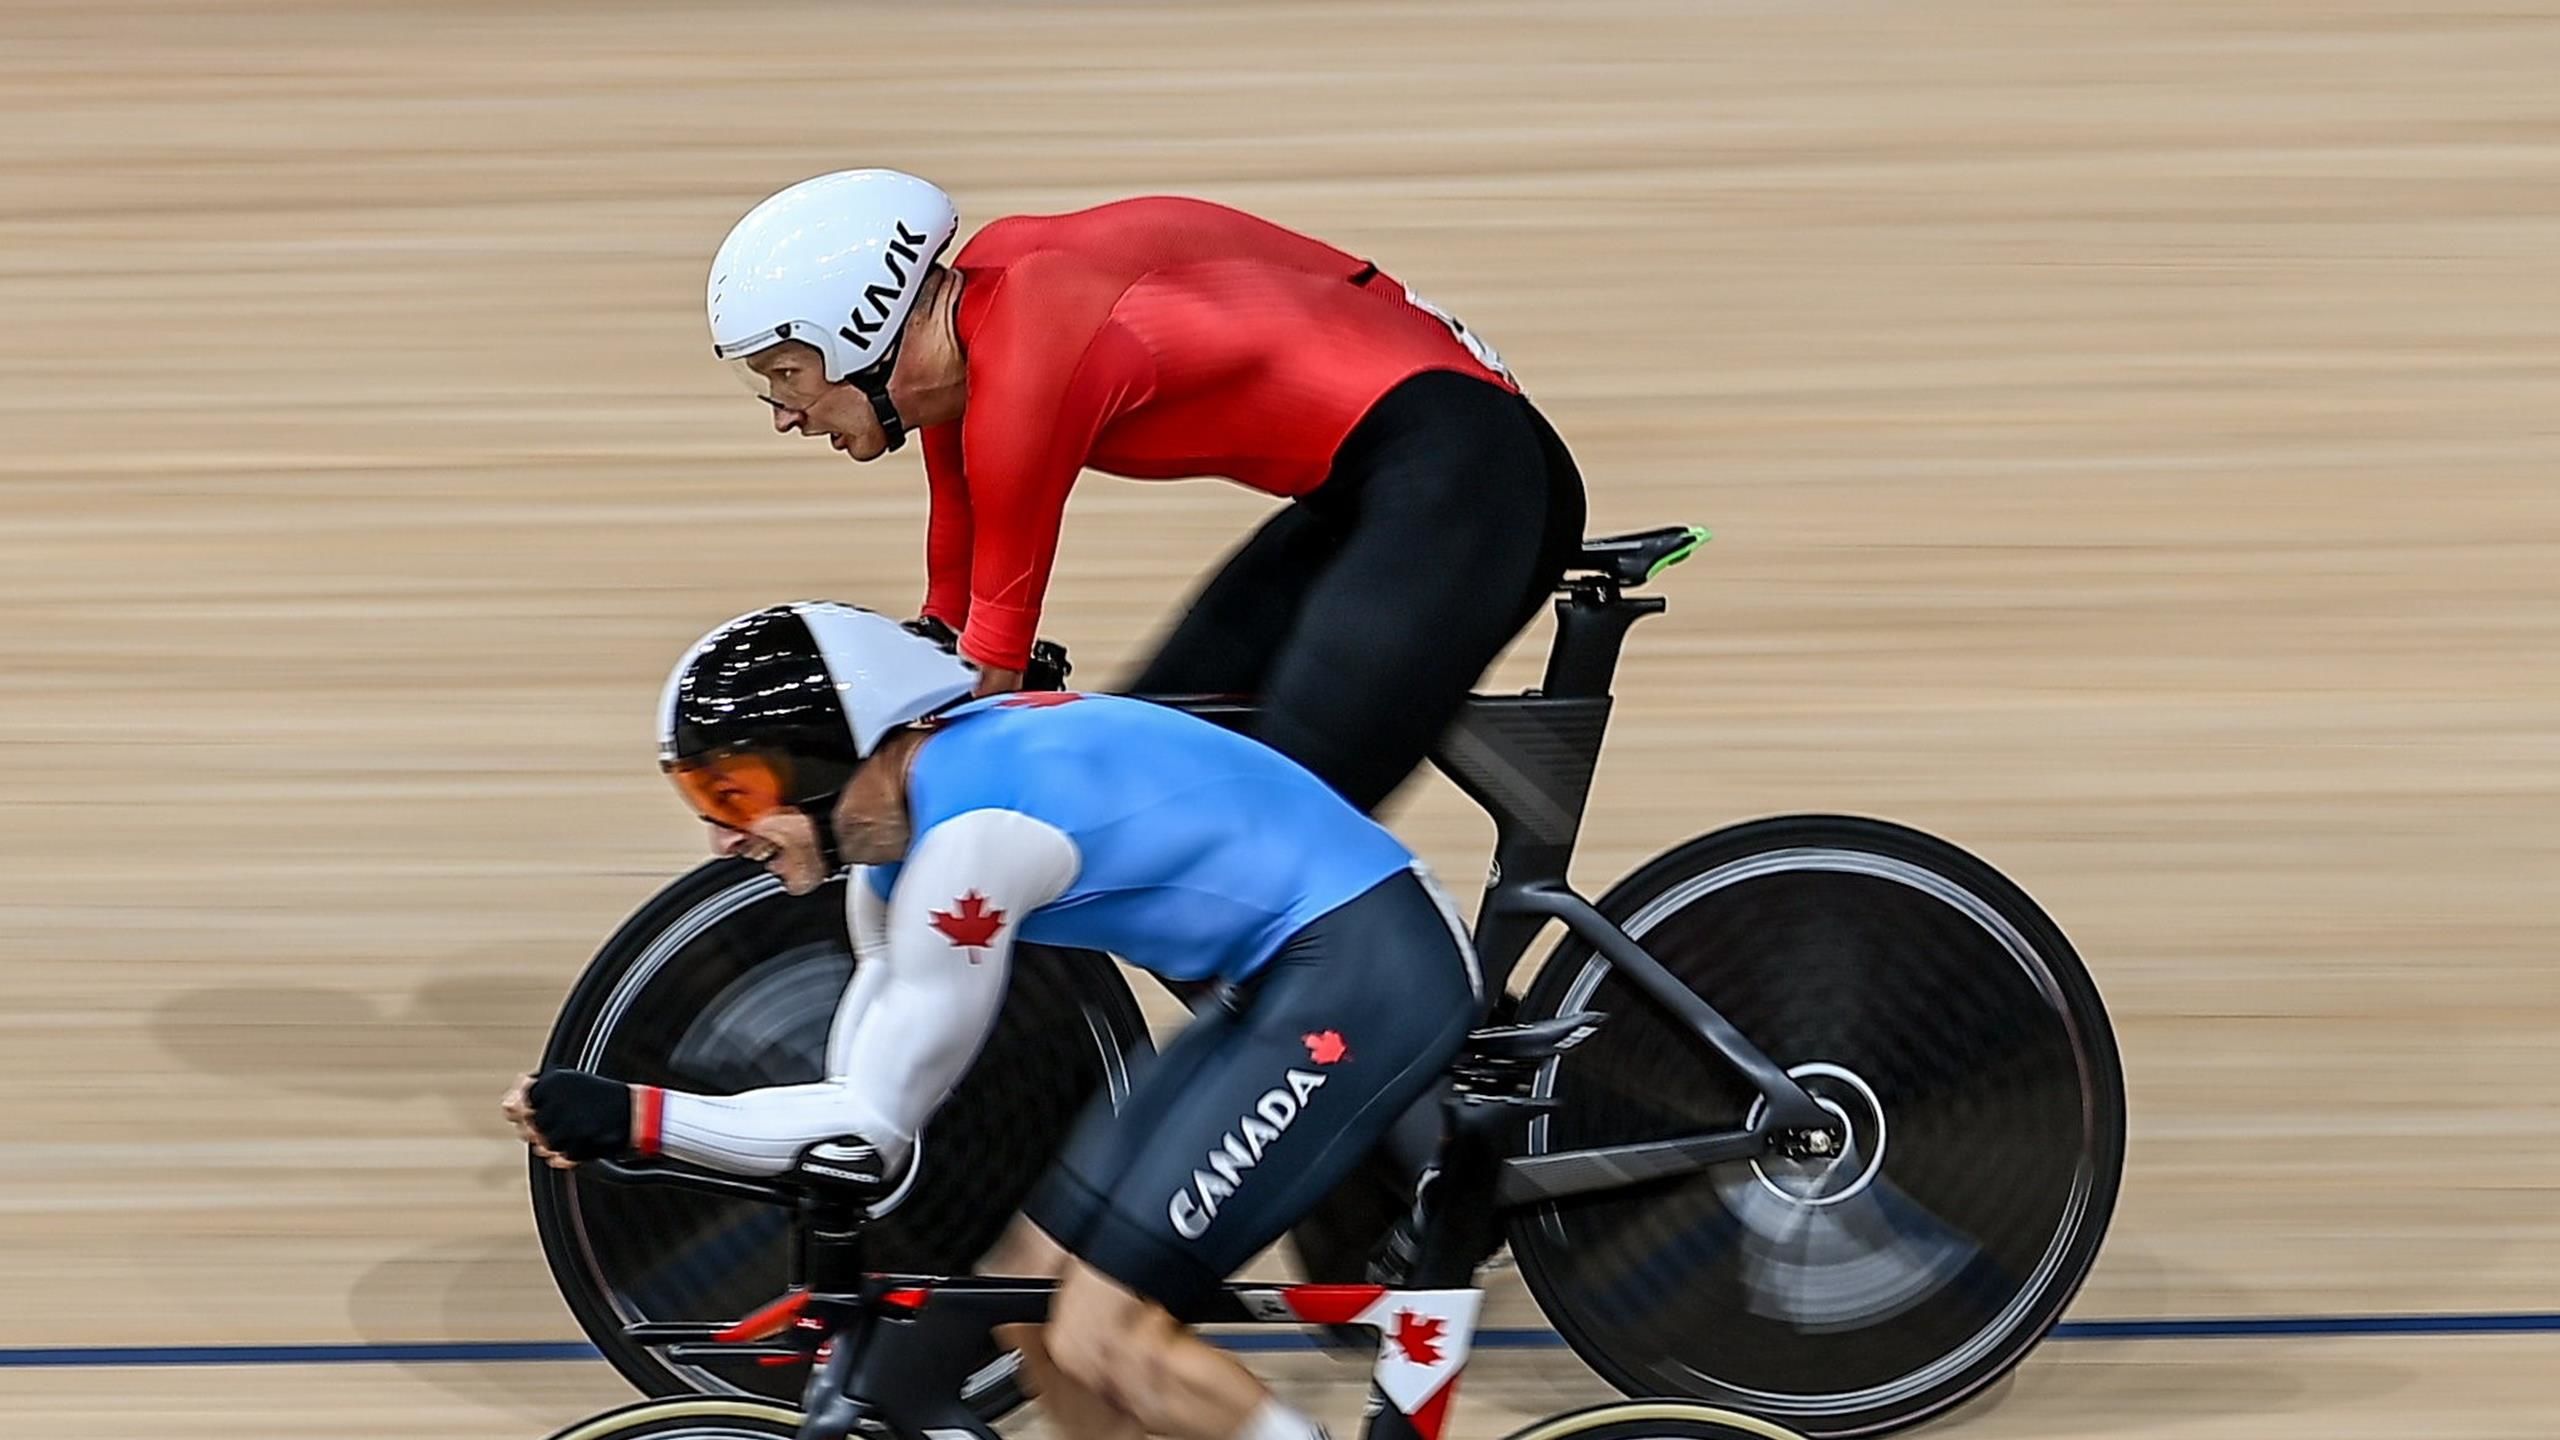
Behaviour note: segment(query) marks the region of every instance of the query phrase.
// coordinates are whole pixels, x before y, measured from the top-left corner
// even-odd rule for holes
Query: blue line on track
[[[2418,1336],[2448,1334],[2560,1334],[2560,1313],[2509,1313],[2369,1315],[2065,1321],[2056,1326],[2052,1338],[2097,1340],[2365,1336]]]
[[[597,1351],[585,1341],[564,1342],[450,1342],[247,1345],[40,1347],[0,1349],[0,1368],[111,1366],[262,1366],[314,1364],[504,1362],[580,1360],[597,1359]]]
[[[594,1360],[598,1353],[583,1340],[255,1345],[0,1347],[0,1368],[252,1366],[331,1364],[510,1363]],[[2560,1333],[2560,1313],[2506,1313],[2304,1316],[2064,1321],[2051,1334],[2057,1340],[2207,1339]],[[1560,1349],[1563,1342],[1551,1329],[1490,1329],[1476,1335],[1476,1349]],[[1220,1342],[1233,1350],[1261,1352],[1312,1349],[1315,1342],[1300,1332],[1267,1331],[1221,1335]]]

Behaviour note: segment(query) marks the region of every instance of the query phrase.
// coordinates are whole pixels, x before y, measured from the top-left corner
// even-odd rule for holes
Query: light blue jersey
[[[939,826],[979,811],[1011,812],[1034,824],[1015,831],[1055,830],[1072,848],[1072,879],[1054,897],[1012,920],[1026,941],[1106,951],[1167,978],[1239,980],[1258,972],[1299,929],[1415,863],[1411,852],[1310,773],[1261,744],[1174,709],[1118,696],[1032,692],[977,701],[943,717],[912,763],[907,792],[916,856]],[[870,866],[865,873],[876,896],[889,898],[905,865]],[[954,896],[935,922],[952,928],[969,925],[964,896]]]

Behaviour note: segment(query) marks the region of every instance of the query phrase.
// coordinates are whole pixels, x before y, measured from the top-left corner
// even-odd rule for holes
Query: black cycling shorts
[[[1119,1110],[1101,1100],[1083,1117],[1058,1163],[1026,1203],[1025,1214],[1072,1255],[1181,1316],[1279,1236],[1357,1166],[1396,1119],[1442,1075],[1479,1013],[1474,961],[1454,914],[1415,872],[1394,875],[1299,931],[1261,972],[1204,1012],[1140,1073]]]
[[[1362,810],[1373,810],[1422,762],[1485,671],[1546,600],[1580,543],[1585,498],[1579,473],[1559,436],[1526,398],[1470,374],[1433,370],[1409,378],[1383,396],[1344,439],[1322,486],[1278,512],[1222,564],[1128,687],[1133,693],[1253,695],[1261,702],[1246,731],[1311,770]]]

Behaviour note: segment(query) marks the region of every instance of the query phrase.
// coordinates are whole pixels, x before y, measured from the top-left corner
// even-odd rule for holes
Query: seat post
[[[1600,697],[1609,694],[1628,629],[1639,619],[1664,612],[1666,601],[1656,596],[1627,597],[1615,581],[1603,577],[1585,576],[1572,579],[1568,592],[1556,601],[1558,628],[1541,685],[1541,694],[1562,698]]]

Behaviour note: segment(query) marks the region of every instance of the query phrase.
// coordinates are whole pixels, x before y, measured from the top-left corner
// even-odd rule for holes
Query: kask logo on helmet
[[[850,326],[839,331],[845,340],[867,352],[872,348],[872,337],[877,335],[905,293],[915,274],[921,272],[922,248],[929,235],[910,229],[902,218],[894,222],[895,234],[883,254],[892,284],[872,283],[865,287],[859,304],[849,313]],[[872,314],[866,317],[862,307],[868,306]]]

